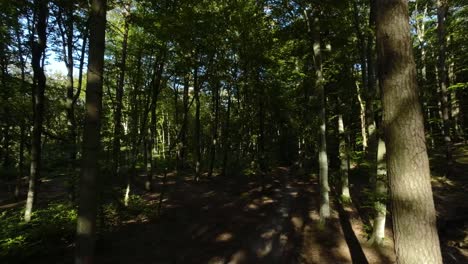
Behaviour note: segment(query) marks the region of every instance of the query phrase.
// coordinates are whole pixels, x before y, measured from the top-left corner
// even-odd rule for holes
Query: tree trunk
[[[113,172],[115,176],[119,177],[120,175],[121,151],[122,125],[123,96],[124,92],[125,78],[126,71],[127,49],[128,45],[129,23],[129,11],[130,7],[128,5],[124,7],[124,25],[122,45],[122,52],[120,64],[120,71],[118,83],[116,93],[116,105],[114,117],[114,127],[113,150]]]
[[[438,23],[437,32],[439,48],[438,59],[438,78],[441,97],[440,96],[442,110],[443,130],[444,139],[446,151],[446,176],[451,178],[451,174],[453,164],[451,146],[452,148],[451,129],[451,124],[449,108],[450,107],[448,91],[449,84],[449,80],[447,75],[446,58],[446,48],[447,44],[446,35],[446,21],[448,9],[448,0],[437,0],[437,15]]]
[[[354,18],[353,20],[357,38],[357,49],[359,50],[361,73],[361,90],[365,96],[363,101],[362,94],[358,92],[358,95],[361,108],[362,132],[362,141],[363,149],[366,153],[369,144],[369,140],[367,128],[371,119],[367,116],[372,113],[369,107],[367,98],[366,94],[369,88],[368,75],[368,67],[366,59],[367,57],[366,50],[368,50],[365,39],[365,35],[362,30],[358,1],[353,1],[353,10]]]
[[[375,181],[375,185],[374,189],[376,200],[374,203],[375,216],[373,222],[373,232],[371,237],[369,241],[369,244],[383,245],[383,240],[385,236],[386,205],[387,197],[387,180],[386,159],[385,155],[386,155],[385,143],[383,139],[379,138],[378,144],[377,157],[377,177]]]
[[[194,70],[194,97],[196,105],[195,114],[195,145],[194,143],[195,151],[195,181],[199,181],[198,180],[200,176],[201,163],[200,136],[200,126],[201,128],[200,121],[200,100],[199,96],[200,90],[200,85],[198,81],[198,65],[197,65]]]
[[[212,132],[211,139],[212,141],[210,147],[210,163],[207,178],[211,178],[213,172],[215,160],[218,141],[218,132],[219,110],[219,88],[220,90],[219,84],[215,84],[213,93],[212,98],[212,103],[213,107],[212,109],[214,116],[212,126]]]
[[[401,0],[376,0],[376,26],[379,78],[382,89],[383,123],[386,143],[388,176],[391,193],[393,226],[397,263],[442,263],[440,247],[436,226],[436,219],[430,179],[429,163],[426,148],[422,113],[418,96],[415,65],[413,58],[408,15],[408,2]]]
[[[340,171],[341,193],[341,197],[345,200],[350,200],[350,196],[348,176],[349,166],[349,155],[348,144],[346,138],[346,133],[344,128],[343,115],[339,113],[338,120],[339,142],[340,167]]]
[[[227,165],[228,155],[230,148],[230,139],[229,135],[230,129],[230,115],[231,109],[232,93],[231,88],[229,88],[228,93],[228,99],[226,117],[225,126],[223,135],[223,139],[222,141],[224,145],[223,161],[222,166],[222,170],[221,175],[225,176],[226,174]]]
[[[328,179],[328,161],[326,135],[326,100],[324,86],[324,81],[322,67],[321,48],[320,27],[319,14],[314,14],[311,31],[313,40],[313,48],[315,75],[315,86],[318,92],[318,96],[320,104],[319,120],[320,124],[319,139],[319,174],[321,198],[320,205],[320,221],[323,225],[330,216],[329,188]]]
[[[76,241],[76,249],[75,264],[89,264],[94,263],[95,234],[96,224],[96,215],[98,204],[97,197],[98,191],[97,180],[99,168],[98,164],[100,151],[100,123],[102,108],[102,93],[105,43],[106,13],[106,0],[91,0],[90,27],[90,35],[86,97],[86,111],[83,135],[83,149],[82,166],[77,226]]]
[[[45,57],[47,20],[48,12],[48,0],[35,0],[34,5],[37,9],[37,19],[35,27],[35,31],[37,32],[37,40],[32,41],[32,59],[31,63],[33,68],[34,75],[33,84],[33,127],[31,145],[31,161],[28,192],[24,217],[26,222],[30,221],[34,203],[36,196],[36,183],[40,176],[41,164],[41,141],[44,106],[44,97],[46,82],[46,78],[43,67],[43,55]]]

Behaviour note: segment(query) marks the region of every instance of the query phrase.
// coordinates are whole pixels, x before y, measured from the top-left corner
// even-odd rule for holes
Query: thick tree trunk
[[[440,247],[436,226],[436,217],[430,179],[429,163],[426,148],[422,113],[419,103],[416,79],[416,73],[411,44],[408,12],[408,2],[401,0],[376,0],[376,23],[379,78],[382,89],[383,119],[387,153],[387,165],[389,182],[391,193],[393,226],[397,263],[411,264],[416,263],[442,263]]]
[[[38,39],[32,42],[32,59],[31,63],[33,68],[34,73],[33,92],[33,127],[31,145],[31,161],[28,192],[24,217],[26,222],[30,221],[34,203],[36,196],[36,183],[40,176],[41,164],[41,141],[44,106],[44,97],[46,82],[46,78],[43,67],[43,58],[46,46],[46,37],[48,9],[48,0],[34,0],[34,5],[37,9],[37,20],[35,28]]]
[[[89,264],[94,263],[94,256],[96,225],[96,215],[98,204],[97,198],[98,192],[97,180],[99,168],[98,164],[100,151],[100,123],[102,108],[102,93],[105,43],[106,13],[106,0],[91,0],[90,27],[90,37],[88,63],[87,85],[86,94],[86,111],[83,135],[83,149],[82,166],[77,226],[76,241],[76,249],[75,264]]]
[[[446,21],[448,9],[448,0],[437,0],[437,13],[438,23],[437,32],[439,48],[438,59],[438,79],[441,96],[440,98],[441,102],[443,126],[443,132],[446,151],[446,176],[450,178],[453,164],[452,157],[452,153],[451,124],[449,106],[450,108],[448,89],[449,85],[449,81],[447,73],[446,60],[446,49],[447,45],[446,32]]]

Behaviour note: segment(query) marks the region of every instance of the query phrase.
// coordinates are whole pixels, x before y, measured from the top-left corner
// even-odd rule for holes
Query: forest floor
[[[316,177],[300,176],[290,168],[277,167],[263,178],[258,176],[228,177],[216,176],[209,179],[203,177],[195,183],[192,176],[168,173],[165,186],[161,174],[154,181],[154,193],[141,192],[145,207],[153,208],[120,221],[108,222],[97,243],[97,263],[334,263],[395,263],[390,217],[387,225],[385,245],[380,251],[366,244],[366,229],[370,225],[369,213],[364,205],[362,192],[367,183],[361,179],[357,170],[350,174],[353,204],[343,206],[331,192],[332,215],[326,225],[319,225],[319,185]],[[449,179],[439,176],[441,169],[441,153],[432,153],[433,187],[438,217],[438,225],[445,263],[468,263],[468,169],[468,146],[458,146],[455,155],[454,177]],[[66,198],[65,185],[58,179],[44,179],[39,190],[42,196],[40,205],[46,205],[47,201]],[[71,263],[73,248],[72,243],[58,256],[46,256],[35,258],[35,263]],[[4,201],[0,203],[0,210],[23,206],[24,202],[13,203]],[[143,186],[144,176],[137,178],[137,186]],[[164,192],[160,214],[158,212],[161,192]]]

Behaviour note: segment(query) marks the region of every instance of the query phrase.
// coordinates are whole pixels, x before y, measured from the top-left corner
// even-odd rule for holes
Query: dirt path
[[[98,263],[105,263],[321,263],[353,263],[344,234],[341,229],[338,213],[334,210],[331,218],[325,229],[318,226],[318,186],[316,182],[295,177],[287,168],[278,168],[266,177],[264,191],[260,186],[259,181],[254,180],[237,183],[227,178],[217,178],[210,181],[195,183],[188,180],[178,184],[174,181],[168,180],[172,184],[162,216],[156,222],[144,222],[128,224],[112,233],[106,234],[98,244]]]

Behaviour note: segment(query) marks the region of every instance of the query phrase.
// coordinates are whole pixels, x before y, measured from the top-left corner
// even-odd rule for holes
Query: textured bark
[[[407,1],[399,0],[377,0],[376,21],[378,64],[380,84],[382,88],[383,122],[386,143],[388,176],[391,193],[393,226],[397,263],[411,264],[416,263],[442,263],[440,247],[436,226],[436,219],[430,179],[429,163],[426,148],[422,113],[418,97],[415,65],[413,57],[411,44]]]
[[[34,5],[37,9],[37,19],[35,27],[35,34],[37,34],[37,39],[32,42],[32,58],[31,62],[34,74],[33,81],[33,89],[32,93],[33,97],[33,127],[31,145],[31,161],[28,191],[26,205],[25,213],[24,217],[26,222],[30,221],[34,203],[36,196],[36,185],[37,181],[40,177],[41,165],[41,141],[44,106],[44,97],[46,82],[46,78],[43,67],[43,58],[46,45],[46,34],[48,10],[48,1],[44,0],[34,0]]]
[[[438,79],[441,96],[440,98],[441,102],[444,140],[446,149],[446,176],[451,177],[451,169],[453,165],[452,154],[451,124],[449,107],[450,107],[448,91],[449,83],[446,64],[446,51],[447,47],[446,32],[446,21],[448,9],[448,0],[437,0],[437,15],[438,21],[437,32],[439,48],[438,59]]]
[[[97,198],[98,192],[97,180],[99,169],[98,165],[100,149],[100,135],[102,104],[103,71],[104,61],[106,17],[106,0],[91,0],[90,27],[90,34],[86,97],[86,110],[83,134],[83,146],[82,167],[80,183],[80,190],[77,225],[75,263],[80,264],[94,263],[94,257],[96,225],[96,216],[98,204]]]

